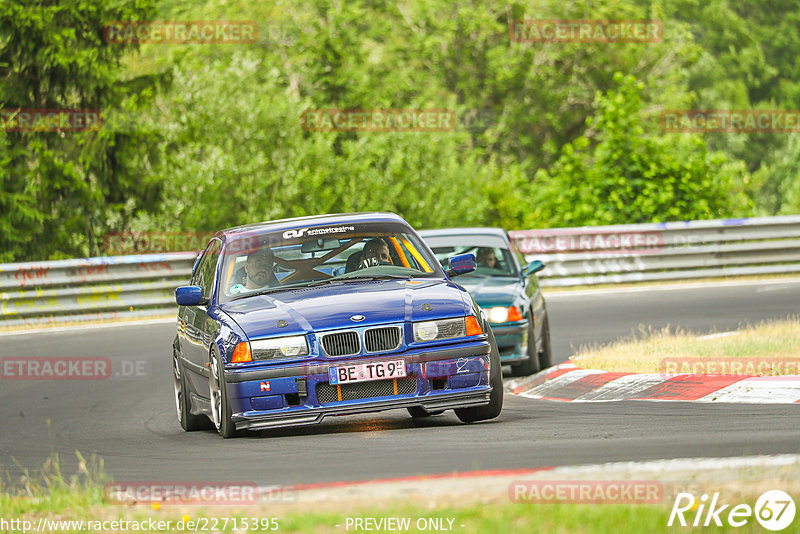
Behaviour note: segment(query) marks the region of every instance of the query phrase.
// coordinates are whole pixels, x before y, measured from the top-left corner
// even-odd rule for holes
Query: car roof
[[[395,222],[408,225],[406,221],[398,215],[390,212],[359,212],[357,213],[347,213],[329,214],[289,218],[243,225],[218,231],[214,237],[224,237],[250,233],[257,233],[261,230],[277,231],[301,228],[307,226],[311,226],[328,224],[333,225],[343,225],[351,223],[379,222]]]
[[[503,228],[491,227],[461,227],[459,228],[450,228],[434,229],[418,231],[419,235],[424,238],[429,237],[449,236],[458,235],[492,235],[507,238],[507,233]]]

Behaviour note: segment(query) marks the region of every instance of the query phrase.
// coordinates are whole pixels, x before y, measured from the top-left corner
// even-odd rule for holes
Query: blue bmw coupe
[[[450,279],[477,268],[473,253],[450,257],[447,272],[415,231],[399,216],[388,213],[363,213],[296,218],[231,228],[215,234],[194,264],[190,284],[176,289],[178,309],[177,333],[173,345],[174,394],[178,419],[184,431],[207,428],[209,419],[220,436],[233,437],[238,431],[318,423],[326,416],[406,408],[412,417],[425,417],[453,408],[459,420],[470,423],[497,417],[503,406],[502,375],[496,340],[482,311],[465,289]]]
[[[513,376],[527,376],[552,365],[549,326],[546,304],[535,273],[544,268],[542,261],[525,262],[504,230],[500,228],[452,228],[435,230],[423,230],[420,234],[443,265],[448,265],[449,256],[473,252],[477,258],[477,268],[458,282],[465,287],[484,310],[496,336],[502,363],[511,365]]]

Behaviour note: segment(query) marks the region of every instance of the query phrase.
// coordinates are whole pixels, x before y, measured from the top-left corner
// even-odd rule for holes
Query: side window
[[[191,279],[191,285],[201,285],[200,280],[202,276],[204,266],[208,258],[206,251],[202,251],[196,261],[196,265]]]
[[[213,287],[217,264],[219,259],[221,248],[221,241],[214,239],[207,247],[199,263],[192,281],[192,285],[198,285],[202,287],[204,297],[210,298]]]

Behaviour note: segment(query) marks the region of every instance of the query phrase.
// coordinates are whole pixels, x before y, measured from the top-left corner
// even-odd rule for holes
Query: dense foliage
[[[658,118],[664,109],[795,109],[800,95],[800,6],[789,0],[764,3],[753,0],[643,0],[505,3],[484,1],[410,0],[403,2],[284,0],[266,3],[243,0],[150,3],[140,0],[111,4],[103,0],[23,1],[0,4],[0,105],[4,108],[99,108],[106,119],[101,130],[88,132],[0,132],[0,262],[101,254],[103,234],[112,231],[205,231],[248,222],[325,212],[387,210],[398,212],[416,226],[487,225],[518,228],[696,219],[800,212],[800,144],[794,134],[663,133]],[[509,39],[509,19],[660,19],[664,24],[663,40],[653,43],[517,43]],[[259,39],[250,44],[110,44],[103,40],[103,25],[110,20],[255,20]],[[324,108],[371,109],[446,109],[455,112],[456,128],[438,132],[316,132],[303,129],[300,118],[304,110]]]
[[[126,205],[133,204],[148,209],[157,209],[160,189],[151,177],[149,150],[155,147],[153,139],[145,129],[121,131],[109,124],[93,131],[73,132],[42,130],[4,131],[7,145],[0,139],[1,182],[0,201],[3,211],[0,223],[0,261],[49,258],[99,253],[104,233],[128,222],[122,215]],[[110,20],[148,17],[155,13],[148,1],[138,1],[121,7],[109,7],[102,1],[0,3],[0,104],[6,111],[75,109],[112,111],[123,109],[136,110],[153,92],[156,76],[129,77],[119,62],[131,46],[109,47],[103,43],[103,23]]]

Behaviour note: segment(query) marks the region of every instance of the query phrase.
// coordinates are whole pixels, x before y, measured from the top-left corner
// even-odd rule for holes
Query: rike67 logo
[[[695,527],[722,526],[726,524],[732,527],[740,527],[746,525],[754,517],[763,528],[773,531],[780,531],[792,524],[796,511],[795,504],[792,498],[785,492],[778,490],[771,490],[762,494],[757,500],[754,508],[747,504],[733,505],[720,502],[720,492],[714,493],[710,500],[708,494],[703,494],[699,499],[690,493],[678,493],[666,526],[691,526]]]

